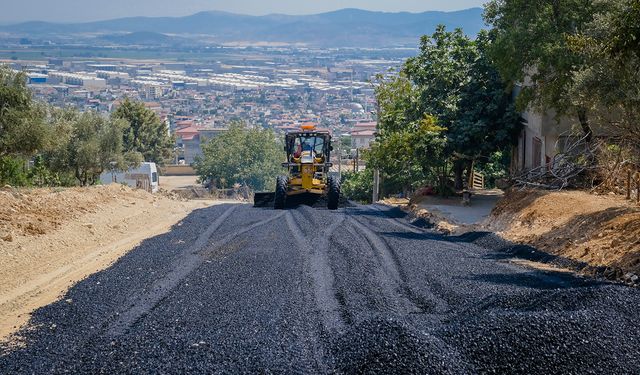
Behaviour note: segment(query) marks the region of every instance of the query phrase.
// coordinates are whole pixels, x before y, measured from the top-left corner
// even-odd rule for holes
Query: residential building
[[[514,172],[533,169],[543,166],[552,166],[556,155],[565,152],[567,148],[579,140],[582,135],[582,131],[577,118],[568,116],[558,116],[554,110],[538,111],[531,108],[520,114],[525,121],[524,126],[519,135],[517,144],[512,148],[511,169]],[[607,135],[606,130],[593,120],[590,124],[595,137],[602,137]]]
[[[191,165],[195,161],[197,157],[203,155],[202,146],[209,140],[210,140],[226,130],[222,128],[201,128],[194,126],[185,126],[176,130],[176,147],[181,150],[178,158],[184,161],[184,164]]]
[[[355,124],[350,132],[351,138],[351,147],[354,149],[366,149],[370,148],[371,143],[375,140],[376,135],[377,123],[375,122],[360,122]]]

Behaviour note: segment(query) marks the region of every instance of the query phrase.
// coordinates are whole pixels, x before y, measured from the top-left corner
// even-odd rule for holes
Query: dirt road
[[[470,233],[460,237],[444,237],[407,224],[401,212],[377,206],[354,207],[331,211],[302,207],[285,211],[253,208],[247,205],[221,205],[196,210],[167,233],[146,240],[109,268],[77,284],[59,301],[38,310],[17,338],[21,345],[1,347],[0,373],[417,373],[454,374],[477,373],[634,373],[640,366],[640,318],[636,310],[640,302],[640,290],[576,277],[570,274],[521,267],[513,261],[516,255],[525,257],[535,249],[511,246],[486,233]]]

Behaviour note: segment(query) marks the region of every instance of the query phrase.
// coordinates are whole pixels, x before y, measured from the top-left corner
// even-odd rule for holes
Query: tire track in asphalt
[[[317,308],[321,315],[322,322],[325,329],[330,332],[335,331],[341,332],[345,329],[345,324],[342,311],[343,307],[336,297],[334,285],[334,275],[330,265],[328,253],[329,244],[329,240],[332,234],[343,222],[345,218],[344,215],[338,215],[336,219],[316,236],[305,237],[300,227],[297,222],[300,218],[301,214],[296,215],[297,219],[292,212],[287,211],[285,216],[287,224],[295,239],[301,249],[304,253],[304,257],[306,272],[311,278],[314,297]]]
[[[410,224],[404,222],[397,218],[389,216],[382,207],[385,207],[378,204],[373,204],[369,207],[379,212],[387,218],[390,222],[398,227],[413,233],[418,234],[424,234],[425,230],[416,227]]]
[[[382,283],[382,287],[389,301],[394,301],[395,305],[401,309],[394,309],[401,314],[408,314],[421,313],[434,314],[446,312],[448,309],[447,303],[432,292],[427,288],[422,291],[421,295],[416,294],[407,284],[407,278],[402,269],[401,263],[396,253],[386,242],[386,241],[367,225],[363,223],[352,214],[348,214],[349,219],[348,223],[356,230],[362,234],[377,256],[380,267],[379,279]],[[385,215],[385,222],[390,222],[395,224],[395,221]]]
[[[506,272],[520,274],[538,280],[544,285],[560,287],[567,287],[571,284],[566,282],[562,276],[540,272],[530,272],[530,269],[519,264],[515,264],[511,261],[494,261],[493,266]],[[437,301],[438,313],[445,313],[450,310],[450,306],[445,299],[438,297],[438,290],[442,288],[441,283],[435,280],[431,280],[434,284],[432,288],[427,287],[421,290],[420,294],[423,295],[428,292],[426,296],[418,296],[410,287],[406,285],[406,279],[404,274],[400,272],[400,277],[403,282],[403,291],[408,298],[419,303],[427,301]],[[491,254],[488,250],[479,245],[462,241],[444,242],[453,246],[448,246],[445,251],[453,251],[464,255],[467,259],[471,260],[482,261],[487,260],[491,261],[493,258]],[[378,217],[395,224],[398,227],[406,228],[411,232],[416,234],[416,238],[430,236],[430,232],[414,227],[400,219],[394,217],[384,210],[384,206],[379,204],[365,207],[359,206],[353,209],[362,212],[369,207],[382,215]],[[393,258],[399,270],[401,270],[400,263],[392,247],[386,245],[386,241],[377,234],[373,233],[380,241],[394,256]],[[375,226],[372,220],[366,220],[370,225]],[[357,220],[351,214],[352,220]],[[447,236],[441,236],[446,241]],[[436,241],[431,238],[430,241]]]
[[[426,235],[432,234],[441,235],[440,233],[434,230],[424,229],[414,226],[398,218],[389,215],[389,207],[379,204],[373,204],[369,207],[377,212],[378,212],[386,219],[398,227],[417,235],[428,236]],[[457,243],[455,247],[452,247],[448,250],[459,252],[467,256],[474,257],[479,257],[479,252],[471,246],[464,246],[467,244]]]
[[[201,234],[193,245],[185,251],[186,256],[179,259],[172,271],[154,283],[149,292],[131,299],[128,304],[129,308],[117,315],[117,319],[106,328],[107,335],[113,338],[124,334],[133,325],[159,304],[191,273],[204,262],[211,253],[235,238],[258,227],[269,223],[281,217],[283,213],[255,223],[247,227],[234,231],[213,244],[209,244],[209,239],[213,234],[235,210],[237,206],[233,206],[227,210],[220,216]],[[211,250],[203,252],[204,247]]]
[[[370,207],[381,213],[387,219],[398,227],[405,229],[413,233],[423,235],[428,235],[429,232],[413,226],[397,218],[390,216],[384,209],[386,206],[379,204],[372,204]],[[472,243],[456,242],[456,246],[449,249],[451,250],[460,252],[471,258],[481,258],[486,257],[486,249],[483,250],[481,246]],[[542,283],[549,284],[554,284],[560,287],[567,287],[571,284],[567,282],[562,278],[554,274],[540,273],[532,273],[531,277],[539,279]],[[494,264],[499,267],[512,272],[522,273],[522,272],[531,267],[527,267],[513,262],[514,261],[499,261]]]

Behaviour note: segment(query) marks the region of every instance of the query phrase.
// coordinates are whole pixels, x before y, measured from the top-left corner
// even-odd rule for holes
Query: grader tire
[[[328,202],[327,206],[329,210],[335,210],[338,208],[340,197],[340,182],[336,178],[330,177],[328,180],[328,194],[327,198]]]
[[[285,207],[287,194],[288,178],[287,176],[277,176],[276,187],[274,203],[274,209],[284,209]]]

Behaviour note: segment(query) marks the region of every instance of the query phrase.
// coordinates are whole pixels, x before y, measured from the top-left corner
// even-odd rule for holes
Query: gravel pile
[[[463,374],[470,372],[460,360],[457,354],[444,344],[439,338],[417,330],[405,322],[388,319],[377,318],[354,325],[337,340],[333,349],[336,360],[337,371],[347,374]]]
[[[509,298],[500,298],[454,318],[452,323],[446,326],[441,334],[449,344],[461,349],[467,361],[473,364],[478,372],[555,374],[576,373],[633,373],[640,368],[640,319],[635,318],[631,301],[638,301],[637,291],[611,286],[594,287],[525,293]]]

